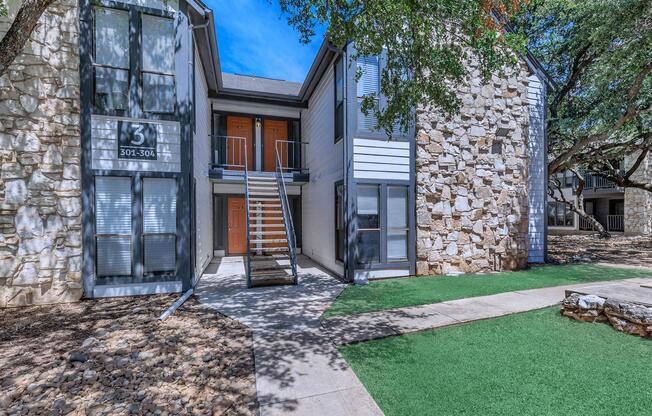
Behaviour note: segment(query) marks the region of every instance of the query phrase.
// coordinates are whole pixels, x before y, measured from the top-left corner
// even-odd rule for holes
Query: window
[[[376,131],[377,121],[372,109],[367,116],[362,110],[361,105],[364,97],[369,96],[373,96],[377,107],[379,106],[380,82],[380,65],[378,56],[373,56],[369,57],[359,57],[357,63],[357,70],[361,72],[361,76],[357,83],[357,110],[358,130]]]
[[[95,8],[94,18],[94,60],[93,64],[94,84],[94,100],[96,108],[104,110],[124,110],[128,109],[129,77],[130,61],[129,56],[129,15],[127,11],[103,8]]]
[[[176,199],[177,189],[175,180],[166,178],[144,178],[143,183],[143,254],[144,274],[150,274],[173,273],[176,268],[176,225],[177,221],[176,208]]]
[[[565,203],[557,202],[548,202],[548,226],[574,227],[574,214]]]
[[[131,220],[132,200],[131,178],[125,177],[96,177],[95,182],[95,214],[96,236],[96,272],[98,277],[115,276],[130,276],[132,272],[132,224]]]
[[[335,142],[337,142],[343,138],[344,134],[344,101],[345,97],[344,84],[344,65],[343,60],[340,56],[336,62],[334,68],[334,80],[335,92],[334,96],[335,100],[335,108],[334,110],[335,114],[334,125]]]
[[[558,180],[562,188],[572,188],[574,185],[574,175],[571,171],[568,171],[564,172],[559,172],[555,174],[555,179]]]
[[[130,110],[135,114],[143,112],[172,114],[175,109],[175,32],[174,19],[143,14],[134,9],[129,11],[99,7],[94,7],[93,77],[94,83],[94,105],[96,110],[109,113]],[[130,53],[137,46],[142,59],[130,60]],[[129,80],[138,80],[135,85]]]
[[[381,238],[380,217],[380,186],[376,185],[362,185],[357,188],[357,221],[358,225],[357,236],[358,256],[357,260],[359,264],[363,264],[376,263],[380,262],[380,242]]]
[[[335,259],[344,262],[344,254],[345,224],[344,217],[345,213],[344,204],[344,187],[342,183],[338,183],[335,188]]]
[[[408,188],[404,186],[387,186],[387,258],[388,262],[404,261],[408,261],[408,234],[409,230],[408,223]]]
[[[142,15],[142,60],[143,110],[147,112],[170,113],[174,111],[175,94],[174,61],[174,44],[175,38],[174,23],[172,19],[146,15]]]

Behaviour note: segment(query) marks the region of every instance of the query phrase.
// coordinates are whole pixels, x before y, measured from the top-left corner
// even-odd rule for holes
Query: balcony
[[[212,153],[212,160],[209,169],[209,178],[227,182],[243,182],[245,169],[249,171],[276,176],[276,155],[279,155],[285,180],[290,183],[301,184],[307,183],[309,179],[309,173],[306,163],[306,155],[308,143],[283,140],[275,140],[273,149],[257,149],[252,145],[252,141],[243,137],[227,136],[210,136]]]
[[[597,175],[591,174],[585,174],[584,177],[585,183],[584,192],[607,193],[617,193],[624,192],[624,188],[616,186],[614,183],[603,177]]]
[[[624,215],[606,215],[606,224],[602,221],[598,220],[599,223],[609,232],[624,232]],[[579,217],[579,229],[585,231],[596,231],[596,229],[591,222],[584,218]],[[594,218],[594,216],[590,216]]]

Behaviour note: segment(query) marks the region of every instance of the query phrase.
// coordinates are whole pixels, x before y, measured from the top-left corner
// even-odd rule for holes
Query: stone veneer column
[[[528,73],[524,63],[517,68],[506,70],[505,78],[494,76],[486,85],[482,84],[479,70],[473,70],[469,81],[457,91],[462,106],[458,114],[448,115],[424,106],[417,109],[417,194],[416,198],[417,218],[417,274],[450,274],[519,269],[527,265],[528,252],[527,145],[528,107],[527,95]]]
[[[625,188],[624,203],[625,208],[624,217],[625,235],[652,235],[652,193],[644,190],[632,188]],[[652,181],[652,158],[648,155],[641,165],[632,176],[633,181],[645,183]],[[640,153],[628,156],[625,159],[625,169],[630,169]]]
[[[80,136],[79,21],[77,1],[73,0],[61,0],[53,4],[41,18],[23,52],[0,80],[0,307],[75,301],[80,299],[82,294],[81,271]],[[12,19],[0,18],[0,38],[9,27]],[[12,16],[17,10],[10,10]]]

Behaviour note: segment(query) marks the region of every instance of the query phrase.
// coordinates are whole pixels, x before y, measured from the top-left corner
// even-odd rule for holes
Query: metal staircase
[[[289,284],[297,284],[295,238],[285,186],[282,175],[270,176],[258,173],[245,172],[245,189],[247,210],[247,287]]]

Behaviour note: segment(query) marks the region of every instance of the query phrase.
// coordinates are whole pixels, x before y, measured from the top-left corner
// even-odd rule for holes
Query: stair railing
[[[246,236],[247,234],[246,243],[247,248],[246,253],[246,261],[245,268],[247,285],[248,289],[252,287],[251,270],[251,259],[250,236],[250,209],[249,205],[250,203],[249,191],[248,176],[248,161],[247,144],[245,139],[242,140],[244,148],[244,179],[245,189],[246,223]]]
[[[279,152],[279,141],[276,144],[276,173],[283,218],[285,226],[286,236],[287,241],[294,284],[298,284],[298,279],[296,259],[296,240],[294,227],[288,199],[283,168]]]

